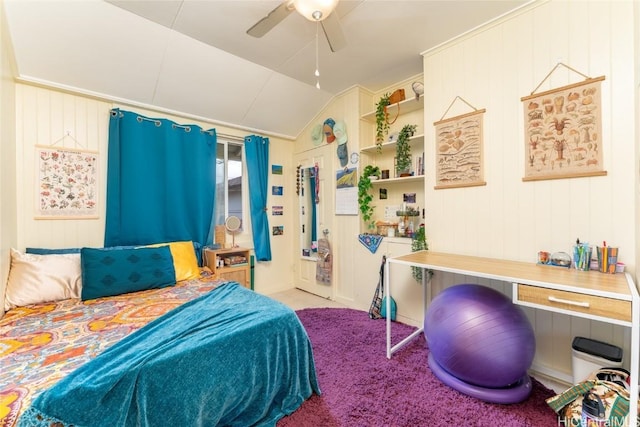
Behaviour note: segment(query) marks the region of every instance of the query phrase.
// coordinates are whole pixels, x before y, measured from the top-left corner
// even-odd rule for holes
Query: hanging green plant
[[[406,176],[410,174],[411,162],[411,151],[409,143],[409,139],[413,136],[417,128],[417,125],[412,125],[408,124],[403,127],[399,133],[396,145],[396,170],[398,176]]]
[[[373,176],[380,178],[380,170],[378,166],[367,165],[364,169],[358,181],[358,199],[359,209],[363,220],[366,224],[369,231],[375,227],[373,219],[374,208],[371,204],[373,200],[373,196],[371,191],[373,188],[370,177]]]
[[[426,240],[426,234],[424,224],[420,224],[417,231],[414,234],[412,240],[412,252],[423,250],[428,250],[428,244]],[[418,267],[412,267],[412,276],[417,282],[422,283],[423,269]],[[434,271],[431,270],[427,270],[427,274],[431,277]]]
[[[385,93],[380,99],[376,106],[375,116],[376,120],[376,142],[378,154],[382,151],[382,144],[389,130],[388,115],[386,107],[390,104],[390,93]]]

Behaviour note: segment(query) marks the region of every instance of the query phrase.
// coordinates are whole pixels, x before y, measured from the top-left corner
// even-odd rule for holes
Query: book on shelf
[[[415,175],[419,176],[424,175],[424,151],[421,156],[416,156],[416,165],[414,171],[415,169]]]
[[[234,267],[245,266],[249,264],[246,262],[241,262],[243,263],[229,264],[225,264],[225,267]]]
[[[247,264],[247,260],[245,256],[237,255],[233,255],[235,256],[230,256],[224,257],[224,262],[225,266],[234,266],[245,265]]]

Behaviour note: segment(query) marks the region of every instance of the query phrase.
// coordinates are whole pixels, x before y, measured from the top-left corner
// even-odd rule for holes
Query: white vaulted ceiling
[[[527,0],[412,1],[342,0],[335,11],[341,22],[347,45],[337,52],[331,52],[321,30],[319,42],[320,90],[315,88],[315,45],[316,25],[294,12],[261,39],[248,36],[245,31],[276,7],[281,1],[152,0],[4,0],[9,30],[13,44],[19,79],[185,113],[219,122],[286,137],[295,137],[335,95],[355,85],[378,91],[404,79],[422,72],[422,52],[523,5]]]

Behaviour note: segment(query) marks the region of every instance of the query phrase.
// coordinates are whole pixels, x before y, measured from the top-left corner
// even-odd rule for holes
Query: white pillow
[[[7,282],[4,307],[5,311],[21,306],[32,304],[80,297],[81,291],[81,269],[80,254],[50,254],[46,255],[24,254],[12,248],[11,253],[11,264]]]

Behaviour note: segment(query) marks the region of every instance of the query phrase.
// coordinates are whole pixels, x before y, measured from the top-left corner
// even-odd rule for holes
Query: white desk
[[[606,274],[593,271],[583,271],[558,267],[543,266],[532,263],[441,253],[430,251],[421,251],[401,256],[388,258],[385,267],[385,295],[391,296],[390,271],[392,265],[404,265],[489,279],[511,282],[513,287],[513,302],[516,304],[624,326],[631,328],[631,353],[628,357],[631,377],[631,394],[630,409],[629,424],[635,427],[638,408],[638,396],[640,333],[640,298],[635,284],[629,274]],[[391,347],[391,318],[387,315],[386,326],[387,358],[423,332],[424,326]],[[423,274],[423,297],[426,308],[427,282],[425,278],[428,274]],[[387,313],[390,313],[390,298],[387,298]]]

